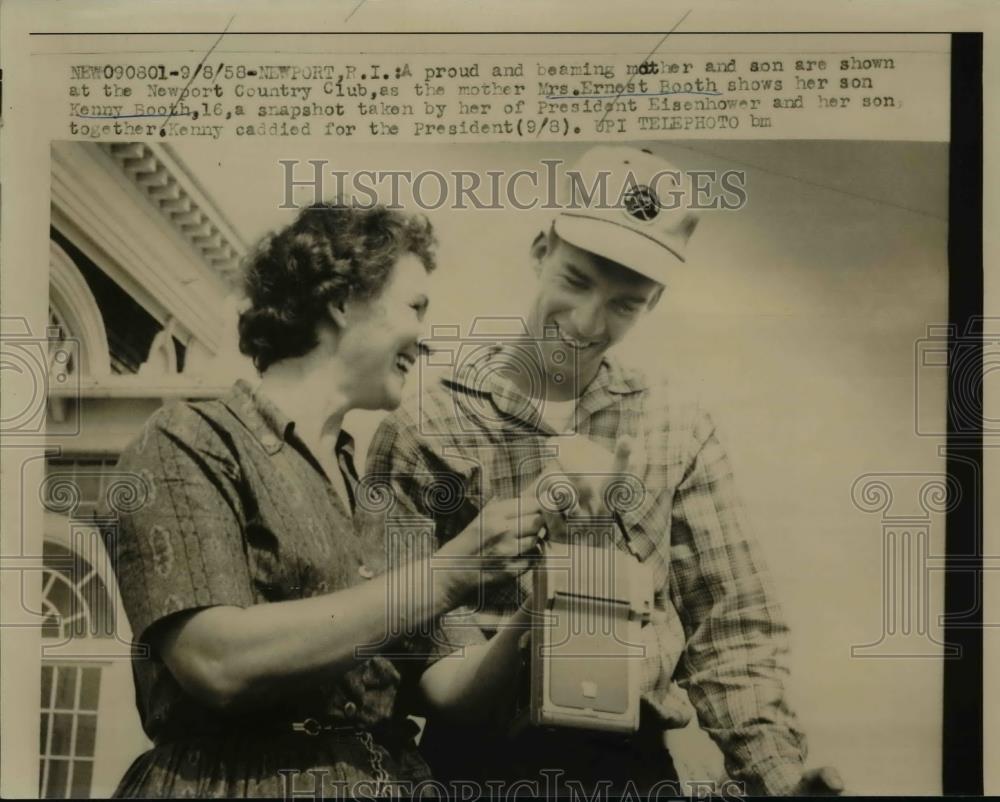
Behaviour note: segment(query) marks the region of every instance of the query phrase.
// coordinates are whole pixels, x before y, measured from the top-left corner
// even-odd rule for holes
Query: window
[[[115,456],[76,454],[49,458],[42,499],[47,512],[41,578],[42,642],[39,771],[39,796],[44,798],[109,797],[134,758],[150,745],[141,728],[132,693],[120,691],[131,688],[131,632],[118,600],[117,586],[93,514],[117,477]]]
[[[50,230],[51,240],[63,251],[84,280],[95,305],[99,309],[108,352],[111,372],[115,374],[135,374],[145,360],[155,335],[162,329],[161,324],[124,289],[97,265],[87,257],[85,253],[53,226]],[[86,332],[69,331],[74,335],[87,341]]]
[[[56,638],[63,641],[71,637],[112,637],[114,633],[114,608],[104,582],[90,563],[77,553],[48,540],[44,545],[43,558],[47,567],[42,573],[42,608],[45,616],[42,626],[42,637]]]
[[[108,664],[96,661],[64,661],[43,659],[41,669],[39,795],[45,798],[88,798],[91,792],[96,750],[101,679]],[[45,541],[43,554],[45,567],[42,573],[42,637],[58,640],[108,638],[114,634],[115,609],[105,584],[91,563],[75,551],[53,541]],[[81,502],[96,503],[97,496],[84,482],[81,491]],[[82,476],[95,480],[93,490],[100,493],[100,478],[88,470],[94,467],[83,465]]]
[[[93,773],[96,742],[101,671],[101,666],[43,663],[41,688],[40,775],[40,796],[46,798],[89,798]]]

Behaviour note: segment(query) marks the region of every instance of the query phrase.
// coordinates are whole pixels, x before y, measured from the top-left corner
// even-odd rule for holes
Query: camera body
[[[531,608],[533,626],[525,637],[528,689],[515,716],[515,732],[529,725],[537,727],[568,727],[620,733],[636,732],[639,724],[641,659],[646,655],[639,630],[650,618],[653,599],[653,583],[650,569],[629,553],[612,546],[611,522],[569,523],[564,539],[547,542],[540,565],[534,569]]]

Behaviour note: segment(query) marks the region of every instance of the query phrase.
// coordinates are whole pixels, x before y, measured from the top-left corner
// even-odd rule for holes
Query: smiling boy
[[[804,771],[805,739],[785,699],[787,631],[734,486],[732,471],[709,414],[667,382],[650,382],[642,371],[627,366],[610,352],[659,301],[670,272],[684,268],[688,242],[698,220],[687,206],[676,202],[686,186],[678,169],[646,150],[601,146],[589,150],[574,168],[584,187],[605,179],[611,203],[572,203],[561,209],[531,244],[530,254],[537,287],[523,321],[529,336],[481,350],[442,382],[424,387],[381,423],[369,450],[368,473],[388,477],[405,514],[432,519],[438,539],[446,541],[475,519],[485,500],[515,498],[529,489],[565,436],[585,437],[613,452],[624,440],[642,444],[643,462],[628,467],[642,479],[646,492],[640,505],[623,513],[617,548],[651,568],[657,590],[652,621],[643,630],[640,731],[629,739],[581,730],[529,731],[509,741],[494,722],[498,711],[484,711],[478,723],[450,715],[446,689],[426,693],[432,699],[423,749],[440,779],[537,780],[549,769],[588,788],[621,793],[628,783],[642,793],[678,779],[663,737],[666,729],[687,724],[687,712],[677,687],[686,691],[702,726],[721,748],[730,778],[744,783],[748,794],[830,793],[841,789],[833,769]],[[516,609],[518,594],[498,587],[480,601],[475,627],[464,627],[456,639],[474,645],[497,635],[497,622]],[[430,485],[440,476],[448,476],[463,493],[446,511],[431,501]]]

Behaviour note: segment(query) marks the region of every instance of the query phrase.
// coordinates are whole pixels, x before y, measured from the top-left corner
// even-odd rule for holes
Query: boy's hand
[[[835,768],[827,766],[820,768],[810,769],[803,772],[799,785],[793,793],[797,796],[828,796],[845,794],[845,786],[839,774]]]
[[[609,492],[613,483],[627,474],[632,448],[631,438],[625,437],[617,442],[614,452],[585,437],[568,438],[559,445],[559,455],[548,470],[543,473],[537,488],[543,499],[543,506],[549,509],[558,507],[563,514],[569,517],[594,517],[611,515],[615,510],[609,508],[614,494]]]

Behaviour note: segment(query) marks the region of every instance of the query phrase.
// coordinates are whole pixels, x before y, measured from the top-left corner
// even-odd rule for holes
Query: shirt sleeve
[[[425,556],[464,527],[470,515],[474,517],[477,511],[470,510],[461,479],[434,458],[433,452],[417,438],[403,412],[399,411],[384,418],[375,433],[368,449],[365,483],[380,499],[377,510],[363,503],[361,524],[367,531],[376,526],[393,545],[388,551],[399,555],[414,554],[413,542],[432,532],[432,542],[423,546]],[[471,611],[460,608],[434,620],[426,632],[404,639],[404,646],[422,670],[438,660],[466,646],[485,642],[486,638],[476,624]],[[405,558],[401,556],[396,559],[401,563]]]
[[[246,607],[254,603],[243,538],[243,512],[237,488],[238,467],[220,436],[196,408],[179,403],[155,412],[135,442],[122,455],[118,467],[133,476],[138,490],[133,504],[110,511],[112,523],[102,528],[107,549],[112,557],[122,599],[136,642],[146,639],[151,626],[180,612],[220,605]]]
[[[788,629],[771,590],[756,542],[752,537],[735,490],[732,469],[709,416],[701,412],[693,427],[695,455],[676,491],[672,509],[670,595],[683,623],[687,643],[676,672],[678,683],[687,690],[703,728],[721,748],[730,778],[745,782],[748,795],[779,795],[792,793],[801,778],[806,748],[805,739],[785,699],[784,682],[788,675]]]

